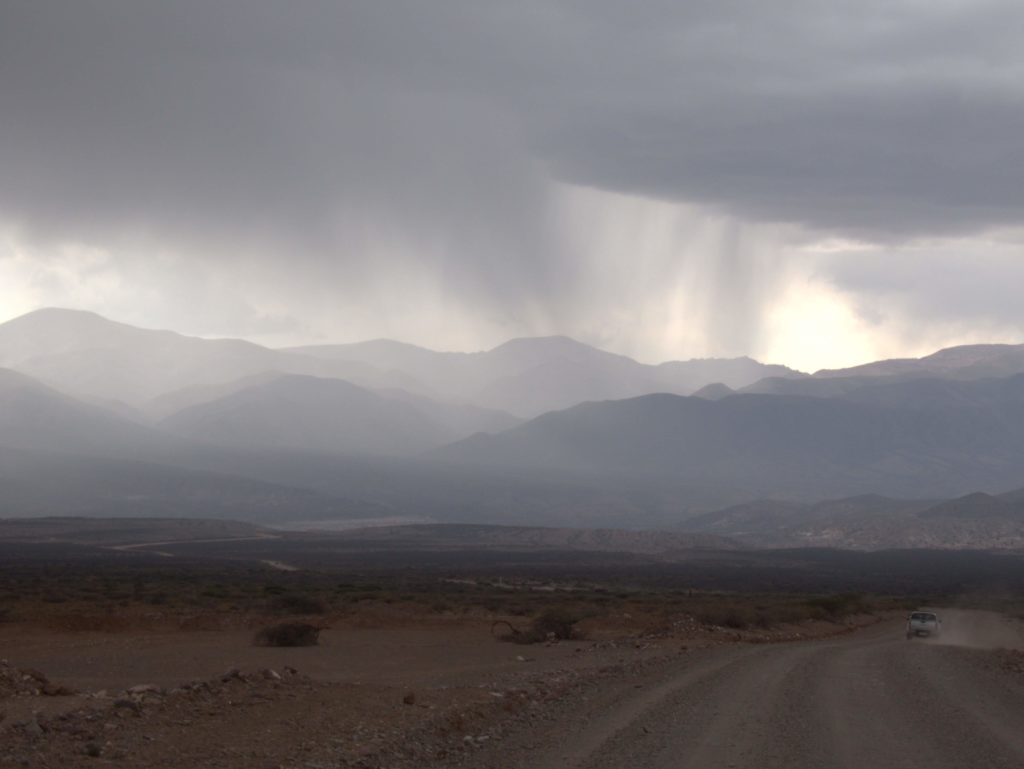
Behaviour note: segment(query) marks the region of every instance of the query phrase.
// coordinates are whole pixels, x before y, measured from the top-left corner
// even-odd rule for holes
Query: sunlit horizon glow
[[[895,290],[881,303],[838,285],[829,273],[833,258],[885,258],[885,247],[815,235],[789,225],[749,224],[698,207],[559,184],[552,198],[553,238],[566,274],[558,297],[527,296],[515,312],[490,316],[462,298],[427,259],[399,239],[390,244],[377,238],[368,265],[351,287],[316,286],[322,275],[300,276],[264,263],[258,271],[240,274],[221,260],[208,261],[167,251],[139,260],[130,253],[75,243],[35,244],[9,228],[0,243],[0,322],[46,306],[91,310],[111,319],[146,328],[165,328],[204,338],[237,337],[274,347],[389,338],[431,349],[469,352],[491,348],[516,337],[562,335],[648,363],[697,358],[747,356],[805,371],[852,366],[884,358],[919,357],[956,344],[1023,342],[1024,336],[1014,325],[987,320],[921,323],[906,306],[906,291]],[[983,254],[1014,251],[1014,245],[998,239],[966,242]],[[964,247],[965,240],[930,244],[933,249]],[[308,297],[300,309],[295,296]]]

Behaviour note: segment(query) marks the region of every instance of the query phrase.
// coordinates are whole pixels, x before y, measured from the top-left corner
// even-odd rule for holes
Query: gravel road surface
[[[828,640],[785,644],[732,646],[692,651],[651,675],[603,688],[564,706],[562,712],[536,727],[517,744],[504,745],[504,765],[543,769],[813,769],[936,769],[974,767],[1024,767],[1024,676],[1000,668],[997,655],[984,647],[1021,645],[1019,631],[1000,618],[977,612],[944,614],[948,635],[940,641],[904,640],[901,623],[885,623],[860,632]]]

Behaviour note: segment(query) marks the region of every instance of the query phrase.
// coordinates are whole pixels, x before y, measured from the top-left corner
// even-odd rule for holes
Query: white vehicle
[[[941,622],[937,615],[931,612],[915,611],[908,618],[906,632],[906,636],[908,640],[917,637],[938,637],[941,633]]]

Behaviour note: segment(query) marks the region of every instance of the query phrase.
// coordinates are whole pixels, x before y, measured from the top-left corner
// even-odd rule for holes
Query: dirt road
[[[689,767],[704,769],[821,769],[1011,767],[1024,767],[1024,677],[1002,670],[986,646],[1021,645],[1018,631],[991,615],[969,613],[946,617],[951,641],[905,641],[899,624],[888,623],[846,637],[805,643],[695,650],[652,677],[593,694],[522,738],[521,744],[502,747],[503,765],[548,769],[677,769]],[[491,765],[499,756],[481,757],[481,765]]]
[[[1024,767],[1024,655],[991,651],[991,646],[1024,648],[1019,627],[993,614],[943,612],[947,629],[941,641],[903,640],[902,623],[886,621],[858,630],[832,625],[833,637],[778,643],[747,643],[726,639],[726,632],[640,643],[635,637],[523,647],[496,642],[486,627],[333,628],[319,647],[274,649],[252,646],[247,631],[152,633],[78,633],[8,626],[0,632],[0,655],[15,661],[6,680],[0,668],[0,765],[79,769],[123,766],[305,769],[333,767],[503,769],[883,769]],[[80,694],[44,697],[27,670],[38,667]],[[3,700],[3,681],[14,686]]]

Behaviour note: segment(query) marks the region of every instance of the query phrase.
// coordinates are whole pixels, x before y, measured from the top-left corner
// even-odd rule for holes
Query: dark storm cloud
[[[510,258],[543,273],[544,199],[537,161],[555,178],[615,190],[711,205],[745,217],[787,221],[874,238],[965,231],[1021,222],[1024,196],[1018,173],[1024,158],[1024,6],[1014,2],[520,2],[184,2],[4,0],[0,28],[2,108],[0,205],[5,215],[44,231],[88,232],[116,227],[171,232],[179,239],[220,237],[283,247],[304,241],[347,243],[355,223],[396,221],[421,237],[461,241],[457,250],[501,269]]]
[[[1024,55],[1020,46],[1024,6],[1010,3],[793,3],[725,4],[689,18],[650,19],[628,49],[640,59],[624,60],[605,81],[607,88],[584,109],[551,123],[541,143],[562,177],[622,190],[714,204],[740,216],[793,222],[870,238],[966,231],[1020,222],[1024,190],[1016,174],[1024,157]],[[620,50],[610,29],[601,49]]]
[[[807,240],[832,235],[882,244],[870,257],[853,251],[819,263],[822,280],[855,297],[865,318],[883,316],[877,302],[899,296],[913,317],[977,318],[1019,329],[1021,315],[1009,293],[992,308],[957,296],[955,275],[987,255],[983,273],[1002,285],[1015,285],[1019,247],[992,249],[977,233],[1024,224],[1024,5],[1010,0],[679,1],[292,0],[0,0],[0,228],[16,228],[17,244],[0,257],[27,287],[20,295],[112,304],[140,322],[150,317],[196,333],[252,333],[263,327],[306,328],[335,339],[390,334],[441,346],[486,344],[514,334],[569,333],[653,358],[756,352],[787,275],[776,256]],[[924,238],[960,238],[939,255],[906,251]],[[631,196],[646,207],[636,216],[624,197],[580,191],[578,186]],[[649,198],[686,204],[669,213]]]
[[[0,215],[40,238],[70,238],[106,245],[114,235],[143,235],[181,253],[251,261],[262,256],[328,271],[319,277],[355,282],[362,277],[368,243],[379,249],[399,239],[416,242],[421,260],[436,260],[434,267],[471,298],[482,273],[499,280],[511,302],[522,291],[549,284],[542,252],[545,193],[541,177],[523,158],[513,124],[498,108],[452,88],[424,90],[410,85],[358,52],[373,31],[359,20],[359,9],[338,3],[214,2],[84,2],[6,2],[0,27],[0,92],[2,96]],[[474,270],[459,269],[470,254]]]

